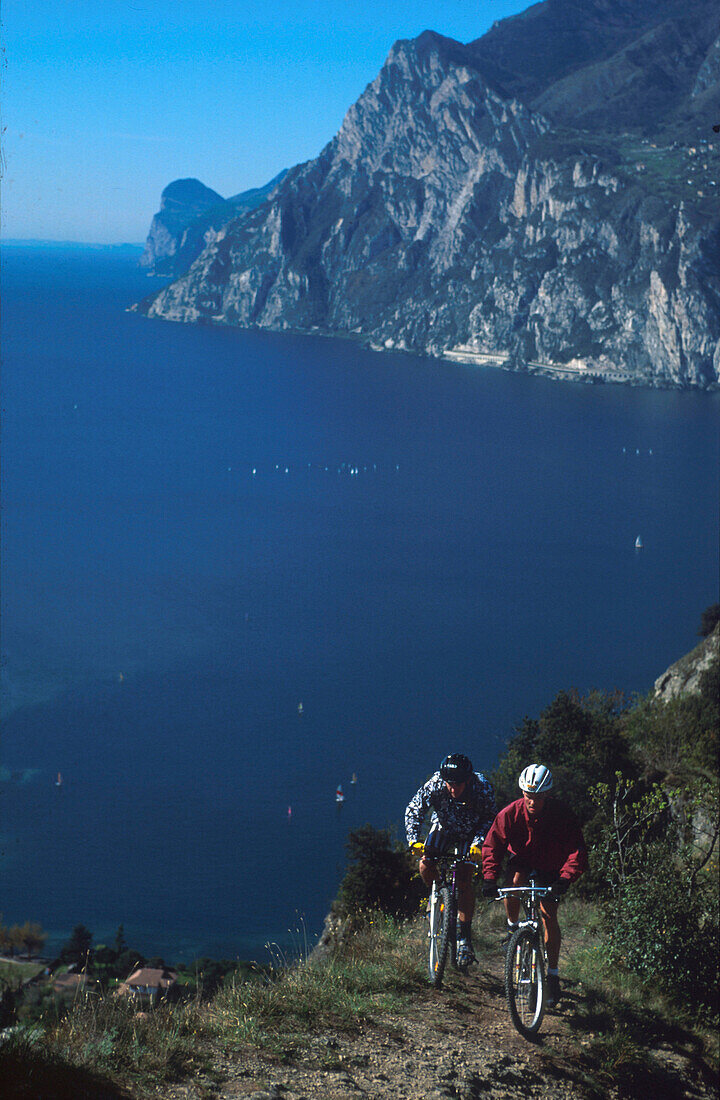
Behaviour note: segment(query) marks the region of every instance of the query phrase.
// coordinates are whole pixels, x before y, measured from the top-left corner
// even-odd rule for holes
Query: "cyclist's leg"
[[[462,923],[471,924],[473,918],[475,903],[475,891],[473,881],[473,869],[468,866],[458,866],[456,875],[458,906],[458,920]]]
[[[545,945],[549,971],[557,970],[561,943],[561,932],[557,917],[558,903],[549,901],[543,898],[540,904],[543,920]]]
[[[437,864],[436,860],[428,858],[427,856],[423,855],[420,860],[419,867],[419,874],[424,884],[430,889],[432,886],[433,882],[437,880]]]
[[[529,873],[529,869],[515,860],[510,860],[508,864],[505,883],[506,886],[523,886],[527,884]],[[504,899],[508,923],[513,925],[517,923],[520,913],[520,898],[516,895],[510,895]]]

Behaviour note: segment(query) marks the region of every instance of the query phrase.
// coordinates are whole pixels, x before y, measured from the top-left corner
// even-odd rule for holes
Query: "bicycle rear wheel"
[[[443,978],[447,961],[450,927],[452,923],[450,891],[446,886],[437,890],[433,887],[430,900],[429,959],[429,978],[436,988],[440,988]]]
[[[527,1038],[537,1034],[544,1014],[546,989],[543,953],[537,931],[527,928],[520,928],[514,932],[508,945],[505,968],[505,982],[507,1003],[513,1023],[520,1034]]]

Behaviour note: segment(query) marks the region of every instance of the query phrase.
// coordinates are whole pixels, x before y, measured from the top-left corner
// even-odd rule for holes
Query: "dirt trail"
[[[618,1084],[599,1076],[582,1054],[599,1032],[587,1032],[587,1013],[582,988],[565,983],[562,1005],[545,1017],[537,1043],[526,1042],[513,1028],[506,1009],[502,979],[502,956],[498,950],[496,957],[484,956],[467,976],[450,973],[441,992],[428,988],[401,1017],[382,1016],[382,1025],[365,1027],[355,1035],[328,1032],[309,1039],[305,1049],[274,1057],[249,1050],[243,1058],[228,1059],[214,1065],[214,1082],[208,1077],[163,1093],[167,1100],[346,1100],[363,1097],[380,1100],[473,1100],[479,1096],[507,1100],[531,1097],[634,1097],[651,1094],[666,1100],[715,1097],[715,1089],[689,1055],[662,1049],[653,1050],[645,1081],[631,1080]]]

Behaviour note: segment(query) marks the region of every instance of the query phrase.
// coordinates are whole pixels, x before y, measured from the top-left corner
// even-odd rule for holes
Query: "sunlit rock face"
[[[709,121],[720,114],[717,43],[720,15],[706,0],[664,0],[642,14],[629,0],[551,0],[496,26],[484,38],[465,46],[430,32],[395,45],[380,73],[349,111],[338,134],[315,160],[293,168],[263,203],[216,228],[188,272],[139,309],[166,319],[353,335],[371,344],[588,380],[606,379],[648,385],[710,388],[717,385],[720,357],[720,140]]]
[[[720,658],[720,625],[717,625],[711,634],[707,637],[693,650],[672,665],[655,681],[654,690],[655,698],[667,702],[680,695],[698,693],[701,689],[702,676],[716,664]]]

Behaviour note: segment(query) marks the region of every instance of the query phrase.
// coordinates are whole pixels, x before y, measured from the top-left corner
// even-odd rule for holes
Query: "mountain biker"
[[[437,876],[436,856],[454,845],[470,845],[470,859],[480,862],[482,843],[497,811],[492,786],[481,773],[475,773],[471,762],[465,754],[455,753],[445,757],[436,773],[419,789],[406,808],[405,821],[408,844],[412,847],[418,844],[426,814],[431,813],[431,829],[419,866],[419,873],[425,885],[430,889]],[[472,869],[466,865],[458,868],[458,918],[456,960],[461,969],[475,961],[472,945],[471,930],[475,901]]]
[[[560,998],[560,986],[558,966],[561,934],[557,916],[558,904],[572,882],[579,878],[588,866],[587,851],[579,823],[568,807],[547,794],[553,789],[553,776],[544,764],[531,764],[522,771],[518,781],[523,797],[507,806],[498,814],[486,836],[483,848],[483,896],[495,897],[502,860],[505,854],[509,855],[505,885],[524,886],[532,869],[539,885],[550,886],[550,891],[540,901],[548,966],[548,1005],[552,1007]],[[510,895],[505,900],[509,937],[518,925],[520,902],[518,896]]]

